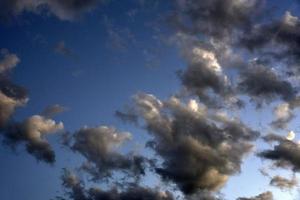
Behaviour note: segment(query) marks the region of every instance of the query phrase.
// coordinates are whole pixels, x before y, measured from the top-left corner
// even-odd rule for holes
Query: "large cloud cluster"
[[[158,99],[155,96],[148,94],[141,93],[134,96],[134,106],[137,114],[145,123],[145,128],[155,137],[148,144],[163,160],[161,166],[156,166],[156,171],[164,180],[175,182],[180,189],[186,194],[192,194],[202,190],[205,191],[216,191],[222,187],[227,181],[229,176],[239,172],[242,161],[246,154],[250,152],[253,146],[252,142],[259,136],[259,132],[253,130],[245,125],[237,119],[231,118],[222,113],[210,114],[206,112],[206,107],[197,103],[197,101],[192,100],[185,104],[178,99],[173,97],[167,101],[163,102]]]

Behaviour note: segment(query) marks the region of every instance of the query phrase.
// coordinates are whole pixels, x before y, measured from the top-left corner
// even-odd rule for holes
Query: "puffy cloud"
[[[186,104],[182,103],[178,98],[174,97],[167,101],[163,102],[154,96],[149,94],[140,93],[134,96],[134,107],[138,116],[144,120],[146,128],[155,138],[147,144],[163,159],[162,165],[156,166],[156,171],[164,180],[174,182],[187,195],[194,194],[200,191],[216,191],[222,187],[226,182],[230,175],[240,172],[240,166],[245,155],[250,152],[253,146],[250,142],[257,138],[259,133],[251,129],[238,120],[224,117],[223,118],[211,117],[206,113],[205,109],[199,109],[198,103],[193,100]]]
[[[108,190],[104,191],[99,188],[94,188],[86,189],[82,183],[77,177],[76,175],[66,169],[62,177],[63,184],[70,192],[67,193],[70,199],[75,200],[151,200],[171,200],[175,199],[171,193],[167,191],[162,191],[158,189],[154,189],[146,187],[143,187],[136,185],[129,186],[126,190],[120,191],[115,188]]]
[[[44,117],[39,115],[35,115],[28,118],[20,123],[13,123],[6,128],[3,132],[4,142],[14,148],[17,144],[21,143],[25,143],[27,151],[31,154],[38,160],[46,162],[51,164],[55,162],[55,154],[52,148],[48,142],[45,138],[45,136],[51,133],[54,133],[58,131],[63,130],[64,126],[62,122],[57,123],[53,120]]]
[[[12,69],[20,62],[20,59],[14,54],[10,53],[6,50],[2,49],[1,52],[2,56],[0,60],[0,128],[3,128],[6,124],[17,107],[24,106],[27,102],[28,101],[26,89],[13,83],[12,83],[7,74]]]
[[[291,140],[289,140],[281,136],[274,134],[270,134],[268,135],[263,137],[263,139],[267,142],[274,143],[272,142],[277,142],[276,146],[275,144],[273,148],[273,149],[264,150],[257,155],[261,157],[262,158],[267,159],[273,161],[276,166],[279,167],[284,167],[282,168],[290,167],[295,171],[299,171],[300,167],[300,148],[299,144]]]
[[[113,171],[118,171],[130,173],[135,176],[138,176],[144,174],[144,167],[146,160],[145,158],[140,156],[129,153],[130,154],[123,154],[118,152],[118,148],[125,142],[131,139],[131,134],[127,132],[120,132],[112,127],[102,126],[92,128],[86,127],[82,128],[74,133],[70,146],[73,151],[81,154],[88,160],[81,168],[91,173],[95,179],[111,177]]]
[[[177,37],[179,40],[178,44],[181,50],[183,56],[187,62],[188,65],[186,69],[181,71],[178,73],[184,87],[190,92],[199,96],[199,98],[207,103],[212,101],[212,98],[209,97],[209,92],[212,91],[216,94],[222,97],[230,96],[232,92],[231,90],[229,81],[226,75],[224,74],[221,66],[212,47],[200,43],[193,37],[189,36],[185,34],[178,34]]]
[[[270,182],[270,185],[277,187],[281,189],[291,189],[298,185],[298,183],[295,177],[294,177],[290,180],[280,176],[276,176],[272,178]]]
[[[243,93],[248,94],[251,98],[259,103],[262,101],[269,101],[275,98],[280,98],[286,101],[292,100],[295,96],[295,90],[290,82],[283,80],[272,70],[262,65],[258,65],[254,64],[249,66],[247,70],[243,71],[241,75],[241,80],[239,84],[238,89]]]
[[[259,194],[258,196],[247,198],[243,197],[236,199],[239,200],[273,200],[273,194],[271,192],[267,191],[268,192],[263,192],[265,193]]]
[[[40,13],[44,11],[51,13],[57,17],[62,20],[66,20],[70,21],[84,13],[89,11],[96,7],[100,3],[104,1],[100,0],[4,0],[0,2],[0,19],[5,20],[10,19],[15,16],[22,14],[24,12],[29,12]]]

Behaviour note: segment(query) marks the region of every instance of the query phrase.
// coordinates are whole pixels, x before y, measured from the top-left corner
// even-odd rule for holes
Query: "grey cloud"
[[[63,175],[62,179],[64,187],[70,190],[67,194],[68,197],[73,200],[151,200],[171,200],[175,199],[171,193],[167,191],[162,191],[158,189],[154,189],[140,186],[136,185],[129,186],[126,190],[120,191],[115,188],[108,190],[102,190],[99,188],[92,188],[86,189],[81,181],[77,177],[76,175],[66,169]]]
[[[281,189],[292,189],[298,185],[298,183],[296,179],[296,177],[294,177],[291,179],[287,179],[283,177],[279,176],[275,176],[271,179],[270,184],[271,185],[277,187]]]
[[[5,49],[1,49],[0,52],[1,52],[0,69],[0,74],[10,70],[17,66],[17,65],[20,61],[20,59],[16,54],[10,53],[9,52],[9,51]]]
[[[118,148],[125,142],[131,139],[131,134],[127,132],[121,132],[112,127],[102,126],[91,128],[85,127],[75,132],[71,140],[71,144],[68,142],[72,150],[79,153],[85,157],[87,161],[81,168],[90,173],[96,179],[103,178],[107,178],[111,176],[113,171],[119,171],[128,173],[136,177],[144,174],[144,171],[146,160],[145,158],[135,154],[131,153],[125,154],[119,153]]]
[[[262,138],[267,142],[271,143],[275,142],[278,144],[274,145],[273,149],[268,149],[263,151],[259,153],[258,154],[259,157],[273,161],[276,166],[279,167],[284,167],[282,168],[290,167],[295,171],[299,171],[300,167],[300,151],[299,144],[296,143],[281,136],[274,134],[269,134],[266,136]]]
[[[24,12],[42,13],[46,11],[47,12],[52,14],[62,20],[66,20],[71,21],[78,17],[82,14],[90,11],[95,8],[98,4],[104,2],[101,0],[29,0],[25,1],[21,0],[4,0],[0,2],[0,19],[7,20],[11,19],[16,16],[20,15]]]
[[[46,117],[50,118],[56,115],[57,114],[64,112],[68,109],[67,108],[58,104],[56,104],[48,106],[42,111],[41,115]]]
[[[64,127],[62,122],[57,123],[53,120],[44,117],[39,115],[35,115],[28,118],[20,123],[12,123],[6,127],[2,134],[4,139],[4,143],[8,145],[13,148],[20,143],[25,143],[26,147],[28,153],[33,155],[37,160],[47,162],[45,163],[53,164],[55,161],[55,154],[52,148],[48,142],[45,138],[48,134],[57,132],[63,129]]]
[[[140,93],[134,96],[134,107],[139,117],[145,121],[145,127],[155,138],[147,144],[163,159],[162,165],[156,167],[156,172],[166,181],[171,181],[177,184],[183,193],[188,195],[203,191],[216,191],[222,187],[226,182],[230,175],[240,172],[240,166],[245,155],[250,152],[253,146],[250,142],[257,138],[259,133],[251,129],[238,120],[224,117],[222,120],[216,121],[211,118],[206,114],[205,109],[194,100],[186,105],[178,99],[174,97],[164,103],[152,95]]]
[[[174,27],[181,31],[192,34],[196,34],[200,33],[217,38],[222,38],[230,34],[237,29],[248,29],[252,22],[253,18],[259,14],[262,7],[265,1],[253,0],[248,1],[230,0],[204,0],[200,1],[196,0],[177,0],[176,3],[177,9],[172,16],[171,20],[170,20]]]
[[[285,101],[289,101],[295,98],[296,90],[288,81],[284,80],[280,77],[271,69],[265,66],[261,65],[251,64],[247,70],[243,71],[241,75],[241,79],[238,86],[239,92],[247,94],[251,98],[258,103],[267,102],[279,98]]]
[[[271,192],[267,191],[268,192],[263,192],[265,193],[259,194],[258,196],[247,198],[243,197],[236,199],[239,200],[273,200],[273,194]]]

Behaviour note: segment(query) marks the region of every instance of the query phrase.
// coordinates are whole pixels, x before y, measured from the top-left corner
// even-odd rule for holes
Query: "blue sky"
[[[230,107],[212,108],[196,93],[181,81],[178,71],[187,71],[191,58],[186,53],[185,39],[179,38],[183,35],[196,41],[190,48],[202,48],[212,40],[228,42],[228,36],[217,38],[212,34],[201,29],[195,34],[170,24],[172,14],[181,5],[189,1],[164,1],[112,0],[104,3],[96,1],[86,10],[75,10],[77,16],[67,14],[74,8],[60,7],[60,3],[47,3],[41,6],[34,1],[27,1],[33,5],[33,10],[26,7],[18,11],[8,12],[14,5],[6,6],[0,3],[0,18],[9,13],[0,24],[0,49],[7,49],[10,54],[15,54],[21,61],[8,73],[10,81],[27,89],[29,101],[23,106],[17,107],[7,123],[21,122],[31,116],[40,115],[47,106],[61,105],[65,110],[53,117],[56,122],[63,122],[65,129],[52,134],[46,134],[47,140],[55,152],[56,162],[49,165],[26,151],[27,138],[18,143],[15,150],[4,144],[0,146],[0,191],[2,200],[34,200],[49,199],[64,195],[64,191],[68,189],[62,187],[61,175],[64,169],[74,170],[87,186],[105,186],[101,180],[94,182],[90,180],[91,175],[86,172],[76,171],[86,159],[80,151],[73,151],[72,147],[63,145],[60,139],[65,131],[74,134],[82,127],[112,126],[123,132],[128,130],[132,135],[132,139],[122,147],[121,154],[133,150],[142,155],[152,156],[161,160],[168,159],[154,150],[144,147],[145,142],[156,135],[147,131],[147,119],[139,113],[137,117],[141,123],[137,126],[133,123],[124,122],[115,116],[116,110],[122,110],[132,103],[133,96],[140,93],[152,94],[162,101],[167,101],[170,96],[177,95],[183,103],[195,98],[199,104],[203,104],[212,112],[224,111],[230,116],[234,116],[248,126],[260,132],[261,136],[254,141],[244,141],[254,144],[254,148],[243,157],[240,172],[231,174],[225,184],[216,190],[207,189],[210,194],[215,195],[221,192],[225,198],[230,200],[240,197],[253,197],[268,191],[272,191],[274,199],[299,199],[298,185],[288,188],[280,189],[269,184],[271,178],[278,175],[289,179],[294,173],[297,179],[297,170],[284,169],[275,167],[274,160],[258,157],[255,153],[275,147],[266,143],[262,137],[269,133],[275,133],[285,138],[290,129],[296,133],[295,141],[300,139],[297,133],[299,129],[296,107],[293,111],[294,117],[285,129],[275,129],[268,124],[275,118],[273,108],[282,103],[287,103],[291,106],[294,99],[290,100],[275,98],[257,110],[255,101],[251,100],[253,94],[245,92],[237,95],[246,102],[246,107],[239,109]],[[299,16],[299,4],[295,1],[281,1],[266,1],[263,7],[262,15],[272,23],[289,11],[295,16]],[[145,186],[154,188],[160,186],[169,190],[171,185],[180,184],[176,181],[164,182],[159,175],[149,170],[142,182]],[[248,64],[251,59],[263,57],[264,49],[252,52],[229,43],[229,47]],[[241,69],[228,68],[224,65],[222,70],[236,82],[240,80]],[[291,82],[292,87],[297,88],[298,74],[293,77],[278,76]],[[226,62],[222,57],[222,50],[213,50],[221,65]],[[263,176],[258,170],[266,167],[270,176]],[[1,130],[3,138],[7,137],[6,124]],[[173,194],[184,195],[178,186]],[[283,68],[287,67],[283,61],[277,65]],[[255,23],[264,24],[260,19],[255,19]],[[228,0],[228,2],[241,2],[243,0]],[[217,93],[224,103],[225,97]],[[166,106],[166,112],[171,112],[170,108]],[[182,94],[185,88],[188,94]],[[201,194],[205,190],[198,188]],[[263,98],[263,93],[256,98]],[[212,18],[203,21],[211,22]],[[272,13],[265,17],[266,12]],[[190,25],[199,21],[192,21]],[[274,63],[273,57],[270,65]]]

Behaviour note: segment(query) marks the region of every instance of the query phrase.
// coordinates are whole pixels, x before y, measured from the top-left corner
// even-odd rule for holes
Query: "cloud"
[[[278,129],[283,129],[287,128],[288,123],[294,118],[294,115],[290,106],[288,103],[283,103],[278,105],[277,105],[273,111],[273,112],[275,115],[276,119],[273,121],[271,123],[272,126]]]
[[[281,136],[274,134],[267,134],[269,135],[263,137],[264,141],[271,143],[276,142],[277,144],[271,149],[265,150],[259,153],[258,154],[259,157],[270,160],[274,162],[275,166],[285,168],[291,168],[295,171],[299,171],[300,167],[300,148],[299,144],[291,140],[289,140]]]
[[[50,13],[55,16],[61,20],[71,21],[78,17],[82,14],[90,11],[95,8],[98,4],[104,2],[101,0],[4,0],[0,2],[0,19],[4,20],[8,20],[21,14],[25,12],[31,12],[39,14],[40,13]]]
[[[183,86],[191,93],[196,95],[203,101],[207,104],[218,104],[212,100],[216,97],[210,97],[209,94],[212,90],[213,93],[222,97],[232,96],[232,92],[230,83],[227,77],[223,72],[222,66],[219,62],[215,52],[211,46],[200,43],[197,39],[191,36],[184,34],[177,34],[176,39],[182,54],[188,65],[186,69],[178,72],[178,74]]]
[[[17,65],[20,61],[19,57],[15,54],[9,53],[9,51],[5,49],[1,49],[0,51],[1,51],[0,70],[0,74],[1,74],[10,70],[17,66]]]
[[[284,80],[280,77],[271,69],[267,67],[262,65],[258,65],[254,64],[249,66],[247,70],[243,71],[240,78],[241,79],[238,86],[239,91],[242,93],[248,94],[251,99],[259,103],[264,102],[268,102],[277,98],[279,98],[285,101],[289,101],[295,98],[296,91],[293,87],[290,82]]]
[[[0,128],[3,128],[9,120],[17,107],[24,106],[27,102],[28,100],[27,93],[26,89],[11,82],[10,78],[9,78],[8,74],[12,68],[13,69],[20,61],[20,59],[15,54],[9,53],[9,51],[5,49],[2,49],[1,52],[2,58],[1,56],[0,63]]]
[[[57,123],[53,120],[44,117],[39,115],[34,115],[19,123],[12,123],[3,131],[4,143],[14,148],[17,144],[22,143],[26,143],[26,148],[28,153],[33,155],[38,161],[43,161],[52,165],[55,161],[55,154],[52,148],[48,142],[45,138],[48,134],[57,132],[63,130],[64,126],[62,122]]]
[[[119,191],[118,189],[114,188],[105,191],[98,188],[94,188],[86,189],[82,183],[75,174],[65,169],[62,179],[64,187],[71,191],[67,193],[70,199],[75,200],[132,200],[136,199],[141,200],[171,200],[175,199],[171,193],[167,191],[162,191],[158,189],[154,189],[146,187],[143,187],[135,185],[129,186],[125,191]]]
[[[70,146],[73,151],[79,153],[87,159],[87,162],[81,168],[88,172],[96,179],[103,178],[109,178],[112,174],[113,171],[125,172],[129,173],[135,177],[137,177],[145,173],[144,171],[144,167],[146,160],[145,158],[137,155],[131,154],[125,154],[119,153],[118,148],[127,141],[131,139],[131,134],[127,132],[120,132],[112,127],[102,126],[92,128],[86,127],[82,128],[74,133]]]
[[[298,185],[297,179],[294,177],[290,180],[280,176],[275,176],[271,179],[270,184],[271,185],[275,187],[277,187],[283,190],[284,189],[292,189]]]
[[[54,51],[57,53],[67,57],[74,57],[72,58],[76,57],[75,53],[69,48],[66,46],[65,41],[61,41],[59,42],[58,42],[54,48]]]
[[[245,155],[250,152],[253,146],[251,142],[257,138],[259,133],[251,129],[238,120],[227,117],[220,118],[214,117],[210,117],[205,111],[199,103],[193,100],[186,104],[182,103],[178,98],[173,97],[167,101],[163,102],[150,94],[139,93],[133,97],[134,101],[133,107],[138,115],[145,123],[145,127],[154,138],[149,142],[147,146],[153,149],[162,159],[162,164],[156,167],[156,172],[166,181],[170,181],[176,183],[180,190],[187,195],[191,195],[203,191],[218,191],[227,181],[229,176],[240,172],[240,166]]]
[[[67,108],[58,104],[55,104],[53,105],[48,106],[42,111],[41,115],[46,117],[49,118],[50,118],[56,115],[57,114],[64,112],[68,109]]]
[[[198,34],[199,33],[208,35],[217,38],[222,38],[230,34],[237,29],[246,29],[251,25],[253,18],[259,14],[264,2],[265,1],[255,0],[246,1],[242,0],[204,0],[200,1],[196,0],[175,0],[177,8],[174,14],[170,20],[174,27],[183,32],[194,34]]]
[[[273,194],[271,192],[267,191],[268,192],[265,192],[261,194],[260,194],[257,196],[248,198],[242,197],[241,197],[236,200],[273,200]]]

